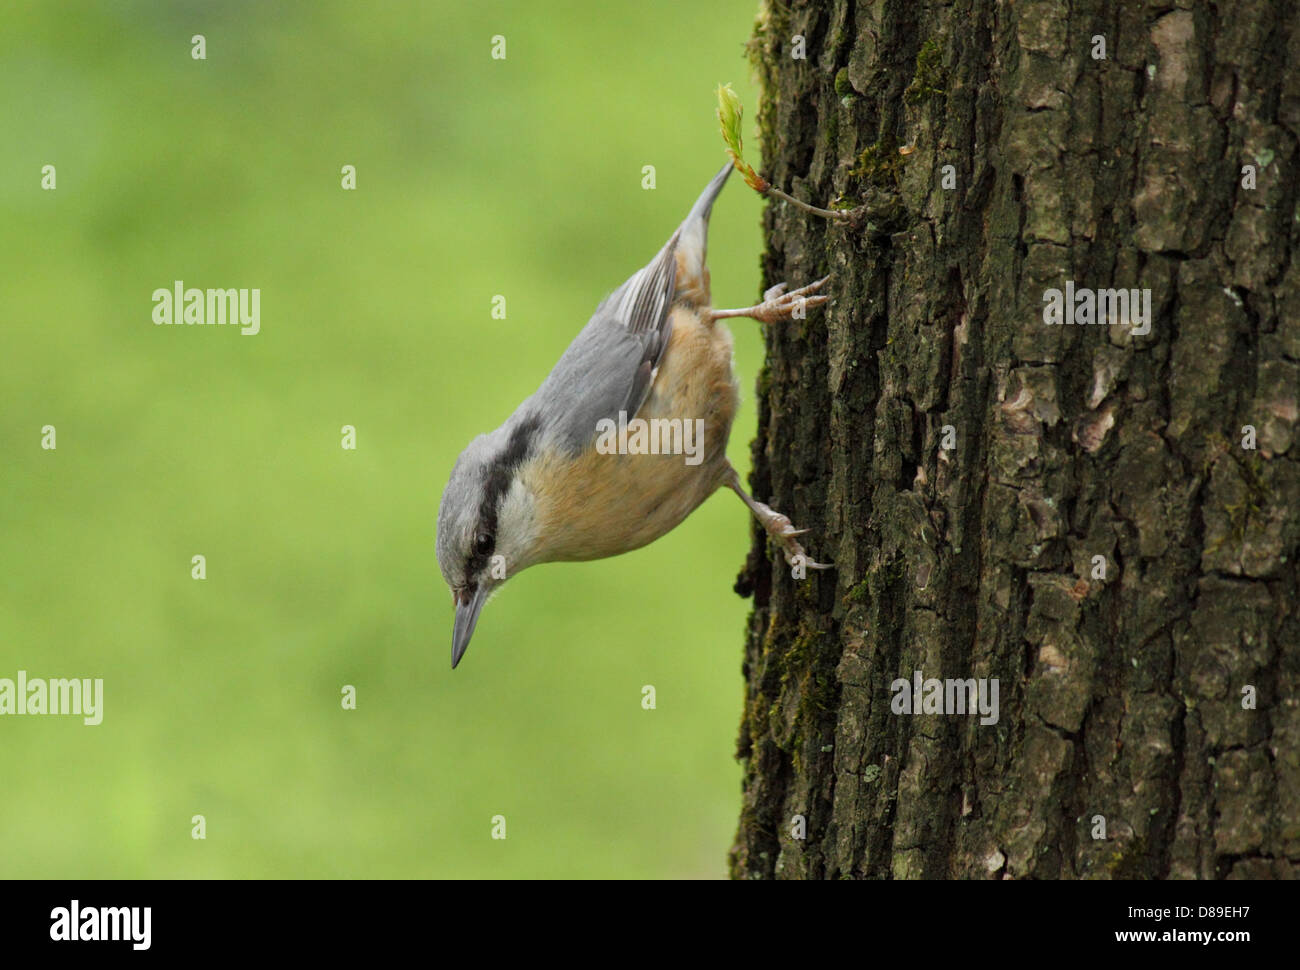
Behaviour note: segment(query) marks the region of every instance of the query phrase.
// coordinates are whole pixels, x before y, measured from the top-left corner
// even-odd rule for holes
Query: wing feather
[[[601,303],[586,326],[572,342],[539,390],[521,408],[538,415],[550,438],[573,454],[583,451],[594,438],[601,418],[617,419],[620,410],[633,418],[645,400],[671,336],[671,309],[675,285],[677,232],[658,255]]]
[[[647,398],[672,335],[671,309],[677,294],[678,249],[683,247],[689,279],[682,281],[684,286],[698,288],[703,268],[708,219],[713,202],[727,180],[730,163],[709,183],[682,224],[651,262],[634,274],[599,305],[584,329],[577,335],[539,390],[518,409],[535,416],[549,442],[577,455],[593,442],[601,419],[616,419],[621,410],[630,418],[635,416]]]

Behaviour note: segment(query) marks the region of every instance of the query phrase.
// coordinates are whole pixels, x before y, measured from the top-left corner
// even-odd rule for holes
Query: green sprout
[[[718,104],[717,115],[726,149],[736,170],[740,172],[747,184],[758,193],[782,199],[807,212],[839,221],[848,221],[853,218],[853,212],[846,210],[829,210],[816,207],[797,199],[778,189],[755,172],[753,168],[743,160],[743,140],[741,134],[741,122],[743,115],[743,106],[729,83],[719,85],[717,90]]]
[[[741,123],[743,115],[743,106],[729,83],[719,85],[717,90],[718,104],[717,114],[724,142],[735,167],[741,174],[748,185],[756,191],[764,194],[771,186],[755,172],[743,159],[743,139],[741,133]]]

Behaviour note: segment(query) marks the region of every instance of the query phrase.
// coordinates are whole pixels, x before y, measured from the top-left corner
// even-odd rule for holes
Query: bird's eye
[[[474,540],[474,550],[477,554],[484,555],[488,554],[492,550],[494,543],[493,536],[487,533],[479,533]]]

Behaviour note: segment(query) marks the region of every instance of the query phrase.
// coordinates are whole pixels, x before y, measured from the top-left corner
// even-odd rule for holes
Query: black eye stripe
[[[500,509],[513,481],[515,472],[531,453],[534,433],[540,428],[540,419],[531,415],[519,422],[512,431],[505,447],[487,467],[485,471],[479,519],[471,541],[471,549],[466,561],[466,576],[475,576],[487,563],[494,548]],[[492,541],[485,551],[479,551],[477,538],[486,536]]]

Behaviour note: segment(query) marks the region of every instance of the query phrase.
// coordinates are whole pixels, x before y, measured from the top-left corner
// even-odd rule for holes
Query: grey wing
[[[646,398],[671,335],[670,311],[675,287],[677,232],[658,255],[601,303],[586,326],[573,341],[538,392],[529,400],[529,411],[538,414],[546,431],[573,454],[582,451],[595,436],[597,422],[605,417],[617,420],[618,413],[625,410],[629,419],[635,415]]]

